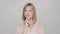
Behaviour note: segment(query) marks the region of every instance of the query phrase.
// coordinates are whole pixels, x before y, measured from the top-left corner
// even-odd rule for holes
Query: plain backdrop
[[[16,30],[16,27],[17,25],[22,23],[22,13],[23,7],[26,3],[30,2],[33,3],[36,8],[36,13],[38,22],[44,25],[45,33],[46,34],[60,34],[60,0],[0,0],[0,34],[15,34]]]

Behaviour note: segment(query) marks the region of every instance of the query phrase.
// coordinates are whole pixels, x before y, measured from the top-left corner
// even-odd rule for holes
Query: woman
[[[22,16],[23,24],[22,25],[18,25],[17,27],[16,34],[44,34],[44,29],[42,25],[39,25],[36,19],[36,11],[34,5],[32,3],[28,3],[24,6],[23,11],[23,15]]]

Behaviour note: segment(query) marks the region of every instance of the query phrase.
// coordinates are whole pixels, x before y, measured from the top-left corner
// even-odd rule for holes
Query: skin
[[[27,6],[25,10],[24,15],[26,17],[25,24],[25,28],[24,32],[26,33],[27,28],[29,27],[30,29],[31,30],[34,25],[32,18],[33,16],[33,12],[34,12],[31,6]],[[39,30],[40,30],[41,33],[39,34],[44,34],[44,30],[42,25]]]
[[[24,26],[25,26],[23,30],[22,34],[27,34],[28,29],[26,28],[30,28],[30,31],[34,25],[32,18],[33,16],[33,12],[35,11],[33,11],[31,6],[27,6],[25,10],[24,15],[26,18]],[[39,30],[39,34],[45,34],[44,31],[44,27],[42,26],[37,30]],[[17,30],[16,34],[21,34],[20,29],[20,25]],[[22,26],[21,25],[21,27],[22,27]]]
[[[35,23],[34,22],[32,19],[34,11],[33,10],[31,6],[27,6],[24,12],[24,17],[25,15],[26,19],[24,23],[24,28],[22,34],[27,34],[28,28],[31,30],[33,27]],[[39,34],[44,34],[44,30],[42,25],[39,30]],[[20,29],[20,28],[19,27],[19,29]]]
[[[33,18],[33,11],[31,6],[27,6],[25,10],[24,15],[26,18],[25,23],[28,23],[26,25],[31,29],[32,28],[34,24],[33,23],[32,16]]]
[[[25,10],[24,17],[25,15],[26,19],[32,19],[33,13],[32,7],[31,6],[27,6]]]
[[[33,15],[33,11],[31,6],[27,6],[24,12],[24,15],[26,18],[24,26],[25,26],[24,29],[23,33],[24,32],[23,34],[26,34],[27,32],[27,28],[31,28],[29,29],[31,30],[34,24],[32,19]]]

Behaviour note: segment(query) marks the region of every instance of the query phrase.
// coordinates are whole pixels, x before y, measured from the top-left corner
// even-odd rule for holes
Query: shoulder
[[[36,21],[37,26],[39,29],[43,29],[44,27],[44,25],[40,23],[38,22],[40,21]]]
[[[24,25],[22,24],[18,24],[17,27],[19,29],[23,28]]]
[[[37,23],[37,26],[41,29],[45,28],[44,27],[44,25],[39,23]]]
[[[41,25],[40,28],[40,30],[44,30],[44,25]]]
[[[18,24],[16,27],[16,31],[19,32],[21,32],[23,29],[23,24]]]
[[[44,25],[40,25],[39,30],[40,33],[44,34],[45,33],[45,29]]]
[[[43,25],[39,23],[37,23],[37,27],[39,30],[43,30],[44,29],[44,25]]]
[[[42,24],[38,22],[37,23],[37,27],[38,31],[40,34],[44,34],[45,32],[45,26]]]

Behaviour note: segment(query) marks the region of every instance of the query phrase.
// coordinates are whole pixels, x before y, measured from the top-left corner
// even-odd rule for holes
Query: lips
[[[29,17],[29,15],[25,15],[28,17]]]

